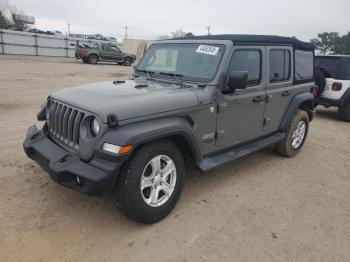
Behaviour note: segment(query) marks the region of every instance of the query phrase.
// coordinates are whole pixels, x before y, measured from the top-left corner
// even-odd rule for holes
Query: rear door
[[[267,97],[264,120],[264,133],[266,134],[274,132],[278,129],[282,119],[291,100],[298,90],[293,87],[293,48],[286,46],[271,46],[267,47],[266,74],[266,91]]]
[[[217,118],[217,137],[216,144],[220,149],[229,147],[253,140],[263,135],[263,119],[266,96],[265,85],[265,47],[253,46],[235,46],[228,71],[248,71],[248,85],[247,89],[237,90],[231,94],[224,94],[219,90],[218,101],[219,108]]]

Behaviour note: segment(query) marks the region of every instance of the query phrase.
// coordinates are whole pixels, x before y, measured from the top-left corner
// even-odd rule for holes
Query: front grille
[[[48,100],[49,118],[47,122],[50,135],[54,140],[63,142],[65,144],[78,150],[79,148],[79,131],[81,123],[85,116],[84,112],[69,105],[53,99]]]

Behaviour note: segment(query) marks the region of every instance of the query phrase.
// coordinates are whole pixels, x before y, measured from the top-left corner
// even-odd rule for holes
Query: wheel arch
[[[314,113],[314,98],[312,94],[307,92],[299,94],[295,96],[294,96],[290,103],[288,108],[283,118],[279,129],[282,131],[286,131],[289,125],[292,120],[294,115],[299,109],[303,110],[307,112],[309,117],[309,120],[312,121]]]
[[[102,148],[102,143],[106,142],[119,145],[133,145],[134,151],[136,150],[145,144],[165,139],[172,141],[179,149],[185,158],[193,159],[194,161],[199,163],[201,159],[201,152],[199,144],[197,141],[190,124],[187,120],[179,117],[173,117],[175,118],[170,118],[146,121],[147,122],[141,122],[124,126],[111,130],[104,135],[100,142],[99,148]],[[126,157],[129,158],[132,154],[132,153]]]
[[[309,120],[312,121],[313,117],[314,101],[312,100],[307,100],[303,102],[299,105],[298,109],[299,109],[303,110],[307,112],[309,117]]]

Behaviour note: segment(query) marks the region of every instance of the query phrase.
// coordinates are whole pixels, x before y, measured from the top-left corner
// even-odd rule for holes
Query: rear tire
[[[315,84],[316,84],[318,88],[318,92],[317,93],[316,98],[319,98],[322,94],[324,91],[326,84],[325,76],[324,76],[323,72],[319,69],[315,69]]]
[[[120,205],[127,217],[137,222],[147,224],[151,224],[159,221],[167,216],[177,204],[183,188],[183,179],[185,172],[184,161],[180,151],[177,146],[170,141],[164,140],[144,145],[134,153],[133,157],[128,161],[121,174],[117,187],[117,195]]]
[[[309,118],[307,112],[302,110],[298,110],[294,116],[288,129],[286,138],[282,140],[276,144],[276,149],[277,153],[283,156],[288,157],[292,157],[296,155],[300,151],[303,146],[308,134],[309,126]]]
[[[90,55],[88,58],[88,62],[91,64],[97,64],[98,59],[97,55]]]
[[[339,108],[338,110],[340,118],[344,121],[350,122],[350,97],[345,103],[345,104],[340,107]]]

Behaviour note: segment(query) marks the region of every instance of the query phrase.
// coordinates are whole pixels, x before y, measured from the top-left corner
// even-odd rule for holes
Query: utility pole
[[[127,39],[128,35],[128,26],[127,25],[124,27],[125,31],[125,35],[124,39]]]
[[[70,34],[71,24],[68,22],[67,27],[68,25],[68,37]]]
[[[208,26],[206,26],[208,36],[209,34],[210,36],[210,31],[211,27],[209,24]]]

